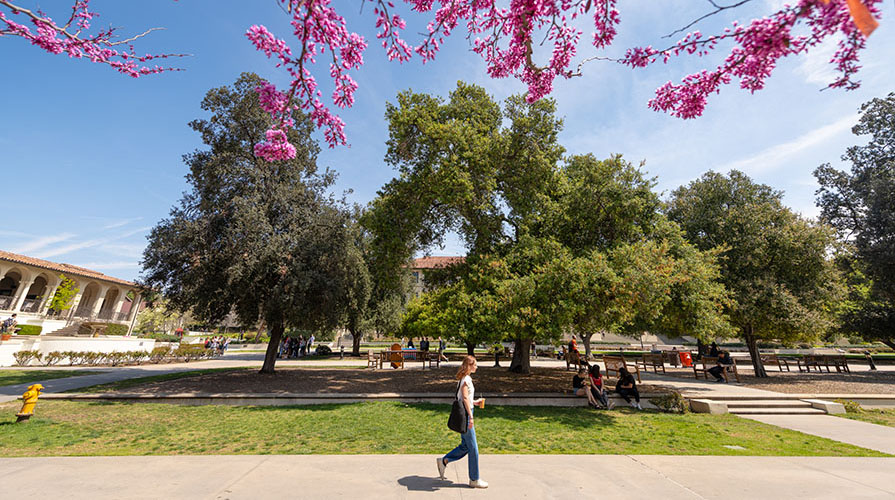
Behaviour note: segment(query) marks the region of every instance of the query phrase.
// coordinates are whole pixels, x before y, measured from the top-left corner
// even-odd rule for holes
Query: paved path
[[[828,415],[750,415],[742,417],[769,424],[862,447],[876,450],[895,455],[895,428]],[[893,478],[895,478],[895,469],[893,469]]]
[[[437,479],[433,455],[306,456],[179,456],[38,458],[0,459],[0,480],[16,498],[63,498],[72,499],[143,498],[264,499],[289,498],[544,498],[704,499],[804,498],[821,499],[895,498],[895,483],[891,482],[895,458],[825,458],[651,456],[488,455],[480,458],[482,477],[491,484],[489,490],[468,489],[465,460],[449,465],[446,480]]]

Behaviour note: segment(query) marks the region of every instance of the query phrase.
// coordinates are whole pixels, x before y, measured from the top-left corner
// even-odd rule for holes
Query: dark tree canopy
[[[363,301],[368,286],[364,262],[349,227],[349,213],[325,194],[333,175],[316,172],[317,144],[309,137],[313,126],[300,113],[295,115],[296,126],[288,131],[290,141],[299,151],[294,160],[268,163],[255,156],[253,147],[264,139],[264,133],[271,125],[269,116],[261,109],[255,89],[262,81],[254,74],[243,74],[233,85],[210,90],[201,104],[211,117],[192,121],[189,126],[200,133],[206,148],[185,155],[190,188],[168,217],[153,228],[143,259],[145,285],[159,289],[173,307],[192,310],[201,320],[218,321],[234,310],[241,322],[248,325],[263,320],[270,330],[271,338],[262,372],[272,372],[278,342],[287,326],[310,330],[332,328],[343,322],[353,302]]]
[[[854,257],[848,265],[861,275],[853,284],[859,286],[863,281],[868,284],[868,292],[852,296],[860,303],[845,315],[845,329],[860,334],[868,340],[880,340],[895,348],[895,93],[891,93],[885,98],[875,98],[861,107],[862,115],[858,123],[852,130],[857,136],[870,135],[867,145],[849,147],[841,160],[852,163],[851,172],[838,171],[829,164],[821,165],[814,173],[821,187],[817,192],[817,202],[822,211],[822,218],[834,226],[844,241],[855,248]]]
[[[764,185],[756,184],[742,172],[733,171],[727,176],[713,172],[706,173],[699,179],[674,191],[668,207],[669,217],[680,224],[689,240],[702,250],[720,251],[721,280],[733,298],[728,313],[732,323],[741,333],[750,350],[756,376],[767,376],[758,355],[757,341],[774,339],[786,342],[815,338],[833,325],[835,304],[842,294],[841,279],[828,255],[834,242],[831,229],[801,218],[782,204],[782,194]]]

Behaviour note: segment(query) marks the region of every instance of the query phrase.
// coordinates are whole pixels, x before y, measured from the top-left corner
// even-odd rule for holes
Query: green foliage
[[[36,359],[39,363],[41,359],[41,355],[39,351],[35,350],[21,350],[14,353],[13,355],[15,359],[18,366],[27,366],[31,361]]]
[[[838,399],[834,401],[841,404],[844,406],[846,413],[851,414],[860,414],[864,412],[864,410],[860,404],[856,402],[851,400],[846,400]]]
[[[126,335],[128,330],[128,326],[123,324],[111,323],[105,329],[105,335],[116,336],[121,336]]]
[[[58,277],[61,281],[50,303],[49,308],[55,311],[65,311],[71,308],[73,304],[73,301],[79,290],[74,280],[69,279],[63,273]]]
[[[171,348],[167,346],[157,346],[152,349],[149,354],[149,360],[153,363],[160,363],[166,357],[171,353]]]
[[[36,325],[19,325],[17,335],[21,335],[34,336],[40,335],[42,330],[42,326]]]
[[[170,342],[175,343],[180,341],[180,338],[176,335],[172,335],[160,333],[148,333],[144,334],[140,334],[139,337],[152,339],[163,342]]]
[[[57,364],[60,361],[65,357],[65,353],[58,351],[48,352],[45,356],[44,354],[42,361],[45,366],[49,366]]]
[[[679,391],[673,391],[660,397],[650,399],[650,402],[662,411],[669,413],[675,413],[682,414],[687,413],[690,411],[688,402]]]
[[[326,194],[333,181],[332,172],[318,173],[316,162],[319,147],[311,137],[313,123],[298,111],[294,112],[295,126],[286,130],[289,141],[298,150],[294,160],[267,163],[254,155],[254,146],[265,139],[265,131],[275,124],[260,105],[256,88],[264,82],[257,75],[245,73],[232,86],[211,89],[201,104],[212,117],[192,121],[189,126],[200,134],[207,148],[184,155],[190,170],[187,180],[190,187],[172,213],[152,230],[143,259],[147,286],[160,290],[172,308],[181,311],[190,310],[201,319],[215,323],[233,311],[243,325],[256,325],[261,318],[270,329],[271,341],[262,371],[273,372],[275,347],[287,327],[318,331],[336,328],[344,319],[364,271],[346,208]]]
[[[755,183],[743,173],[732,170],[728,176],[709,171],[699,179],[674,191],[668,207],[669,217],[680,224],[689,240],[702,250],[719,252],[721,267],[720,278],[732,297],[727,313],[732,323],[741,333],[750,349],[756,374],[766,376],[757,353],[757,340],[778,340],[786,344],[814,340],[835,325],[835,308],[843,293],[841,277],[829,255],[834,241],[832,231],[827,227],[802,218],[782,205],[782,194],[765,185]]]
[[[142,334],[173,334],[175,329],[181,327],[192,320],[192,315],[188,312],[181,312],[171,307],[168,302],[162,298],[157,298],[151,302],[151,307],[148,307],[139,312],[135,326],[135,331]]]
[[[849,277],[850,293],[848,306],[842,311],[844,332],[857,333],[868,340],[880,340],[895,349],[895,240],[892,236],[895,232],[895,135],[891,132],[895,126],[895,93],[890,93],[887,97],[874,99],[862,105],[859,123],[852,130],[857,135],[871,135],[867,145],[849,147],[841,159],[852,163],[851,172],[838,171],[829,164],[822,165],[813,172],[820,185],[817,202],[822,211],[821,218],[835,227],[846,246],[843,262]]]

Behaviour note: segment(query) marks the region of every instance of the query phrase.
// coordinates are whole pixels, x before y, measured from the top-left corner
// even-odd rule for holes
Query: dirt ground
[[[274,375],[260,374],[253,370],[213,373],[166,381],[150,383],[123,389],[118,392],[149,394],[162,392],[167,393],[191,392],[230,393],[451,393],[456,386],[454,367],[428,370],[387,369],[383,370],[315,368],[281,368]],[[477,394],[530,392],[571,392],[572,372],[556,368],[532,367],[532,375],[518,375],[510,372],[506,369],[481,366],[473,377]],[[640,392],[662,392],[661,387],[652,385],[640,385]]]
[[[895,371],[862,371],[849,373],[825,372],[799,372],[793,364],[791,372],[780,372],[776,366],[770,366],[766,367],[769,376],[765,378],[757,378],[751,375],[752,370],[740,370],[740,378],[743,384],[750,387],[783,393],[816,394],[895,394]],[[667,374],[685,379],[693,379],[693,371],[689,369],[678,369],[667,368]]]

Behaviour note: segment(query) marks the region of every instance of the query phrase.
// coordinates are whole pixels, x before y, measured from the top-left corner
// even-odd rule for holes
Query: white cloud
[[[12,252],[15,253],[24,254],[35,251],[50,245],[71,239],[74,235],[72,234],[66,233],[64,234],[56,235],[52,236],[38,237],[13,248]]]
[[[750,157],[732,162],[720,167],[719,171],[739,170],[751,175],[762,173],[780,166],[786,161],[812,147],[820,145],[841,134],[849,131],[858,120],[858,114],[851,114],[832,123],[813,130],[791,141],[773,146]]]
[[[140,266],[139,262],[129,261],[114,261],[110,262],[94,262],[80,263],[76,265],[90,269],[128,269],[139,268]]]
[[[136,217],[134,218],[125,219],[114,222],[102,227],[102,229],[106,230],[121,227],[140,220],[144,217]]]
[[[834,67],[830,62],[837,48],[837,40],[833,38],[828,38],[818,46],[811,49],[802,59],[802,63],[795,69],[795,73],[803,76],[808,83],[818,85],[825,88],[836,79],[837,75]]]

